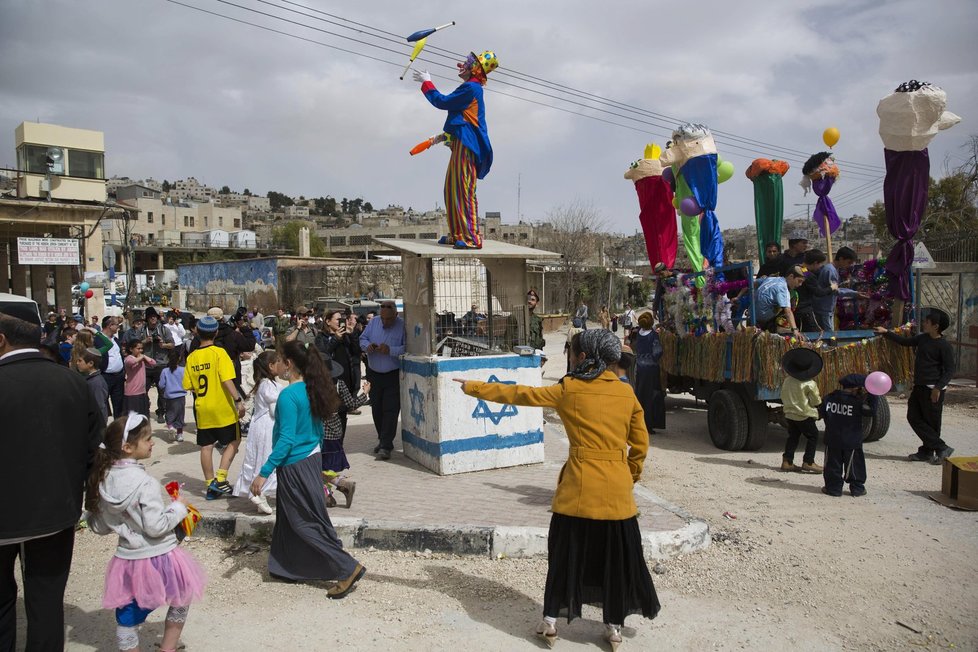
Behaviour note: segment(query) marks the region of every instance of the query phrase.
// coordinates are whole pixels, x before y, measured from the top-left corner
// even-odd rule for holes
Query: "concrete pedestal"
[[[446,475],[544,462],[542,408],[490,403],[465,395],[453,378],[538,386],[542,383],[540,356],[505,355],[453,358],[409,355],[403,356],[400,384],[402,437],[405,455],[440,475]]]

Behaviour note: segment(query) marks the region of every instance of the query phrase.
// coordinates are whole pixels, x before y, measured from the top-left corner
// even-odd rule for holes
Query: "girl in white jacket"
[[[187,551],[180,548],[174,530],[188,514],[183,499],[164,501],[161,484],[147,473],[140,461],[151,456],[153,445],[150,423],[144,414],[131,413],[126,417],[116,419],[106,429],[104,447],[99,450],[88,481],[86,495],[87,522],[94,533],[119,535],[118,546],[106,572],[103,608],[116,610],[118,649],[139,650],[138,628],[152,611],[165,604],[169,605],[160,652],[176,650],[188,613],[190,603],[201,598],[206,582],[204,571]]]

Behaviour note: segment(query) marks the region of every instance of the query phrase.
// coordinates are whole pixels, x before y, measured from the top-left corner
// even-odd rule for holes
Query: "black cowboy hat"
[[[814,379],[821,371],[823,367],[823,360],[819,353],[812,349],[804,347],[792,348],[784,354],[782,358],[782,366],[786,374],[798,380],[803,381]]]

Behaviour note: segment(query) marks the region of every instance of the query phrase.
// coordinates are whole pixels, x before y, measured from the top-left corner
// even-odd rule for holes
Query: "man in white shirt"
[[[103,362],[102,375],[106,382],[108,388],[113,417],[121,416],[124,397],[124,391],[125,377],[122,351],[119,345],[117,335],[121,321],[119,317],[105,316],[102,321],[102,333],[95,337],[95,344],[102,354]]]

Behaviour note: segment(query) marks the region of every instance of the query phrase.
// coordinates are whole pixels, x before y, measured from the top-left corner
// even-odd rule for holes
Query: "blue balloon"
[[[80,284],[79,288],[82,293],[86,292],[90,287],[89,283],[84,281]]]

